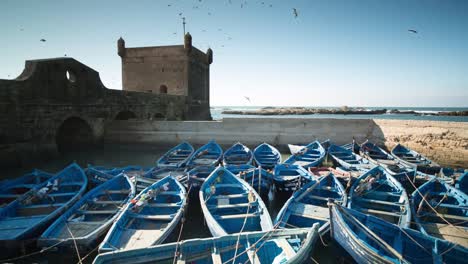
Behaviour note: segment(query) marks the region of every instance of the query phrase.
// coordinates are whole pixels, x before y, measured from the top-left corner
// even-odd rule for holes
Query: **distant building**
[[[123,90],[131,91],[146,92],[157,94],[165,94],[186,96],[188,100],[188,113],[197,113],[198,117],[192,117],[196,119],[205,119],[209,116],[210,66],[213,60],[213,51],[210,49],[205,53],[192,46],[192,37],[188,32],[184,37],[184,45],[125,48],[125,41],[121,38],[117,41],[118,53],[122,60],[122,85]]]

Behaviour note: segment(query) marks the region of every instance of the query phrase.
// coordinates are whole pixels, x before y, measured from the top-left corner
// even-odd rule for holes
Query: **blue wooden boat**
[[[281,163],[282,159],[280,152],[274,147],[270,145],[267,143],[262,143],[254,149],[253,154],[254,154],[254,158],[256,165],[266,169],[273,169],[277,164]]]
[[[217,167],[211,166],[200,166],[192,169],[187,173],[188,181],[188,187],[191,193],[198,193],[199,190],[202,185],[208,177],[216,168]]]
[[[350,195],[349,208],[368,214],[374,215],[391,223],[404,227],[409,227],[411,219],[411,211],[408,196],[402,185],[387,171],[379,166],[372,169],[358,178],[351,188]]]
[[[391,151],[391,155],[401,162],[409,167],[417,167],[417,169],[425,173],[434,174],[440,171],[440,165],[432,161],[426,157],[417,152],[406,147],[398,143]]]
[[[397,160],[391,155],[384,150],[373,143],[367,140],[361,145],[360,152],[361,156],[369,160],[370,162],[383,167],[387,170],[393,175],[397,174],[406,173],[410,174],[413,178],[415,176],[416,166],[412,166],[403,163]]]
[[[100,184],[122,173],[124,173],[130,178],[137,176],[141,176],[154,168],[132,165],[121,167],[110,167],[98,166],[88,165],[88,167],[86,170],[86,174],[88,177],[89,181],[95,184]]]
[[[186,204],[186,192],[184,186],[171,176],[167,176],[153,184],[144,190],[124,208],[123,212],[115,222],[99,247],[99,252],[107,252],[117,250],[130,250],[140,248],[144,248],[162,243],[168,237],[178,224],[183,215],[184,208]]]
[[[40,184],[54,176],[52,174],[36,169],[31,172],[24,175],[18,178],[5,180],[0,182],[0,208],[5,206],[33,188],[37,185]]]
[[[171,149],[160,158],[157,162],[157,167],[161,168],[165,167],[178,168],[184,167],[186,163],[191,156],[194,152],[194,148],[193,147],[190,143],[186,142],[182,142],[182,143],[176,146]]]
[[[343,167],[347,169],[354,170],[369,170],[376,165],[371,163],[367,159],[363,158],[357,154],[356,154],[351,150],[345,148],[341,146],[333,145],[333,144],[328,148],[328,153],[332,158],[335,165],[339,167]]]
[[[468,249],[443,240],[437,239],[414,230],[397,226],[370,215],[363,214],[354,210],[343,207],[339,205],[332,205],[330,209],[331,227],[331,237],[341,245],[353,258],[358,263],[411,263],[420,264],[435,263],[439,264],[446,263],[466,263],[468,254]]]
[[[137,262],[141,264],[148,263],[211,263],[215,264],[226,263],[236,263],[277,264],[283,263],[298,264],[307,263],[309,257],[309,253],[313,251],[318,237],[318,225],[314,225],[312,228],[304,229],[280,229],[268,231],[256,232],[246,232],[239,234],[226,235],[221,237],[191,239],[179,242],[159,245],[146,248],[113,252],[98,255],[94,261],[94,264],[124,264]]]
[[[227,170],[223,167],[217,167],[205,181],[200,189],[199,195],[201,207],[208,227],[213,236],[222,236],[235,233],[255,231],[267,231],[273,229],[273,225],[267,209],[261,198],[251,186],[247,183]]]
[[[466,194],[468,194],[468,172],[466,172],[459,177],[456,181],[455,187],[460,190],[464,192]]]
[[[267,197],[272,186],[274,182],[273,179],[273,174],[268,171],[263,169],[260,167],[256,168],[253,168],[249,170],[243,171],[236,175],[245,181],[253,187],[261,197]]]
[[[288,144],[288,149],[289,147],[290,153],[291,155],[295,155],[297,153],[303,148],[307,146],[306,144],[301,144],[297,145],[293,144]],[[330,139],[324,140],[326,141],[321,142],[322,147],[327,151],[330,146],[332,144]]]
[[[105,234],[118,216],[122,212],[122,208],[135,196],[135,189],[129,178],[121,174],[96,187],[87,193],[76,203],[63,214],[42,234],[38,240],[38,247],[47,247],[61,243],[56,247],[65,248],[70,247],[74,248],[76,246],[81,249],[89,249],[97,244],[99,238]]]
[[[275,226],[277,225],[282,228],[303,228],[310,227],[316,223],[320,224],[319,233],[322,235],[328,233],[330,226],[329,222],[330,218],[329,213],[328,203],[333,200],[337,203],[345,206],[347,203],[347,196],[344,188],[335,176],[331,173],[326,176],[324,176],[310,182],[294,193],[284,205],[278,214],[275,220]]]
[[[234,174],[241,178],[253,187],[262,198],[267,197],[273,183],[273,174],[268,171],[263,169],[260,167],[257,168],[251,165],[247,165],[226,165],[225,168]]]
[[[412,209],[414,218],[419,230],[423,233],[461,245],[468,249],[468,195],[461,191],[436,178],[434,178],[421,186],[412,193]]]
[[[283,192],[292,192],[298,190],[302,186],[312,180],[312,175],[306,170],[302,166],[296,165],[284,164],[280,164],[275,167],[274,172],[274,182],[277,190]]]
[[[237,175],[242,172],[248,171],[256,168],[252,165],[243,164],[241,165],[225,165],[224,167],[232,173],[236,175]]]
[[[253,160],[253,154],[251,150],[240,142],[237,142],[227,150],[224,152],[223,159],[223,165],[251,165]]]
[[[183,168],[173,168],[169,167],[161,168],[156,167],[143,174],[142,177],[145,178],[152,180],[153,183],[164,178],[168,176],[171,176],[183,184],[187,184],[188,178],[186,170]],[[149,185],[145,187],[145,188],[149,186]]]
[[[88,183],[87,178],[84,172],[77,164],[73,163],[48,180],[36,186],[6,206],[0,209],[0,242],[3,246],[21,240],[33,238],[38,235],[58,216],[66,210],[79,199],[85,191]]]
[[[340,146],[351,151],[357,154],[359,154],[360,150],[360,145],[353,139],[354,140],[350,143],[344,144]]]
[[[318,167],[323,161],[325,157],[326,153],[325,149],[322,146],[318,141],[314,141],[303,148],[297,153],[290,156],[284,163],[292,165],[299,165],[305,168],[312,167]]]
[[[220,161],[223,155],[223,151],[221,147],[213,139],[206,144],[201,147],[194,152],[187,162],[187,167],[192,168],[196,166],[217,166]]]

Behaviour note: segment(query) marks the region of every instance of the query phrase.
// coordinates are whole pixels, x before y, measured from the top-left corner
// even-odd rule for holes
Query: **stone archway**
[[[116,120],[123,120],[136,119],[137,117],[135,113],[131,111],[127,110],[119,112],[116,116],[115,119]]]
[[[58,151],[62,153],[79,150],[83,150],[93,144],[94,140],[93,131],[90,125],[86,121],[81,118],[77,117],[71,117],[62,122],[62,123],[58,128],[56,132],[56,143]]]

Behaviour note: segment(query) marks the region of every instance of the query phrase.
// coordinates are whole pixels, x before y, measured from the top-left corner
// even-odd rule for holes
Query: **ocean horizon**
[[[431,115],[441,112],[468,111],[468,107],[395,107],[391,106],[373,107],[355,107],[348,106],[348,108],[355,109],[377,110],[386,109],[387,111],[394,110],[405,112],[413,111],[417,114],[410,114],[392,113],[388,112],[384,114],[349,114],[345,115],[341,114],[316,114],[294,115],[248,115],[224,114],[221,112],[229,110],[245,111],[247,110],[252,111],[259,110],[266,107],[279,108],[286,107],[284,108],[298,107],[324,109],[338,109],[344,106],[261,106],[211,106],[210,109],[213,120],[221,120],[224,118],[323,118],[346,119],[385,119],[408,120],[448,121],[455,122],[468,122],[468,116],[439,116]]]

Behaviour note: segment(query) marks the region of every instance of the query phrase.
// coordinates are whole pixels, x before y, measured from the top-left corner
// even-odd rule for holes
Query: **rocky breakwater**
[[[302,115],[325,114],[330,114],[355,115],[384,114],[388,111],[386,109],[372,110],[361,108],[351,108],[345,107],[333,109],[318,108],[298,107],[266,107],[256,110],[226,110],[222,112],[222,114],[243,115]]]

